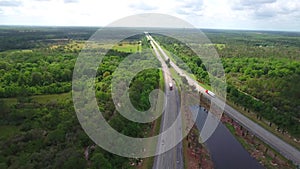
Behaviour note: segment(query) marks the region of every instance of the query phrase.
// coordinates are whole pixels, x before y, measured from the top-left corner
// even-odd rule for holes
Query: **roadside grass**
[[[179,89],[181,88],[179,88],[182,84],[183,86],[181,78],[175,70],[175,69],[171,67],[172,68],[169,68],[171,75],[172,76],[176,83],[177,88]]]
[[[202,83],[198,82],[199,85],[205,89],[212,91],[212,87],[209,85]],[[195,78],[193,79],[197,81],[196,77],[194,76]]]
[[[153,165],[154,161],[154,157],[147,157],[149,158],[144,158],[143,161],[142,166],[136,168],[143,169],[151,169]]]
[[[159,74],[160,75],[159,88],[160,90],[165,91],[164,82],[165,84],[163,76],[163,73],[160,69]]]
[[[176,63],[176,62],[174,58],[172,53],[167,50],[166,49],[165,47],[159,44],[159,42],[157,42],[160,46],[170,59],[172,62]]]
[[[234,136],[245,149],[249,150],[251,148],[247,142],[242,138],[236,135],[235,130],[235,129],[231,124],[225,123],[225,125],[232,135],[234,135]]]
[[[235,134],[235,130],[233,126],[229,124],[225,123],[227,124],[225,124],[229,131],[233,134]]]
[[[163,108],[164,100],[165,84],[165,83],[162,70],[160,70],[159,73],[160,77],[159,84],[159,90],[160,90],[164,93],[159,94],[158,96],[158,100],[163,102],[157,102],[157,106],[156,107],[158,110],[155,111],[159,111],[160,108]],[[159,133],[159,128],[157,132],[155,132],[156,134]]]

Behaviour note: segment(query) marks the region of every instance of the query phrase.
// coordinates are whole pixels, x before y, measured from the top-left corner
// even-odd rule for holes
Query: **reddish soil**
[[[187,160],[188,158],[187,164],[187,168],[190,169],[211,169],[213,168],[213,164],[210,158],[209,153],[203,144],[200,144],[198,140],[199,139],[198,132],[198,131],[194,126],[186,139],[188,143],[187,154],[188,155]]]

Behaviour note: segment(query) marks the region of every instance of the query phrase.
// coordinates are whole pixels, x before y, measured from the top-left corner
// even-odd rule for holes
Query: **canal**
[[[225,125],[220,122],[217,127],[213,134],[206,140],[204,144],[205,144],[209,151],[213,162],[216,169],[262,169],[264,168],[257,160],[250,156],[250,155],[230,132]],[[196,121],[196,125],[199,131],[200,132],[207,118],[208,114],[204,111],[203,107],[198,107],[190,107],[195,117],[197,110],[198,112]]]

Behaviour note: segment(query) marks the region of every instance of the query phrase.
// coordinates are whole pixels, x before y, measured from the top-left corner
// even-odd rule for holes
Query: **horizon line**
[[[86,28],[105,28],[103,27],[112,28],[141,28],[164,29],[193,29],[208,30],[212,30],[237,31],[261,31],[278,32],[289,32],[300,33],[300,30],[292,30],[274,29],[265,29],[241,28],[203,28],[197,27],[191,28],[173,27],[120,27],[113,26],[113,27],[102,26],[98,26],[78,25],[18,25],[0,24],[0,27],[54,27],[60,28],[58,27],[76,27],[81,28],[79,27]]]

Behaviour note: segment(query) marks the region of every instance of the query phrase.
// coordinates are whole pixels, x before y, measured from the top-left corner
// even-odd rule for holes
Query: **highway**
[[[224,112],[232,118],[243,126],[257,137],[269,145],[278,152],[285,157],[290,160],[297,165],[300,165],[300,151],[295,148],[279,138],[251,120],[233,108],[217,97],[213,98],[208,95],[205,93],[205,89],[198,84],[199,83],[184,73],[184,71],[179,68],[175,63],[170,60],[170,64],[175,70],[179,74],[182,76],[186,77],[187,81],[188,81],[189,85],[194,86],[198,91],[203,93],[206,97],[210,97],[212,102],[216,105],[220,106],[221,108],[224,107]],[[153,43],[157,48],[160,52],[163,56],[165,61],[169,58],[168,56],[156,41],[149,35],[148,34],[148,38],[151,40],[151,44]]]
[[[180,103],[178,91],[176,87],[175,83],[170,75],[169,69],[165,62],[162,58],[159,52],[153,43],[151,41],[151,44],[158,60],[161,62],[163,73],[165,84],[165,91],[166,95],[165,100],[166,106],[162,116],[161,123],[160,133],[167,130],[174,122],[178,116],[180,122],[182,121],[181,116],[179,113],[180,108]],[[159,155],[155,156],[153,167],[153,169],[184,169],[183,158],[182,142],[179,142],[175,147]],[[162,135],[163,136],[159,137],[157,148],[157,152],[161,152],[166,149],[166,144],[168,144],[166,136]],[[174,140],[182,138],[182,124],[178,124],[176,129],[172,135]],[[173,85],[173,90],[169,90],[169,85],[170,81]]]

